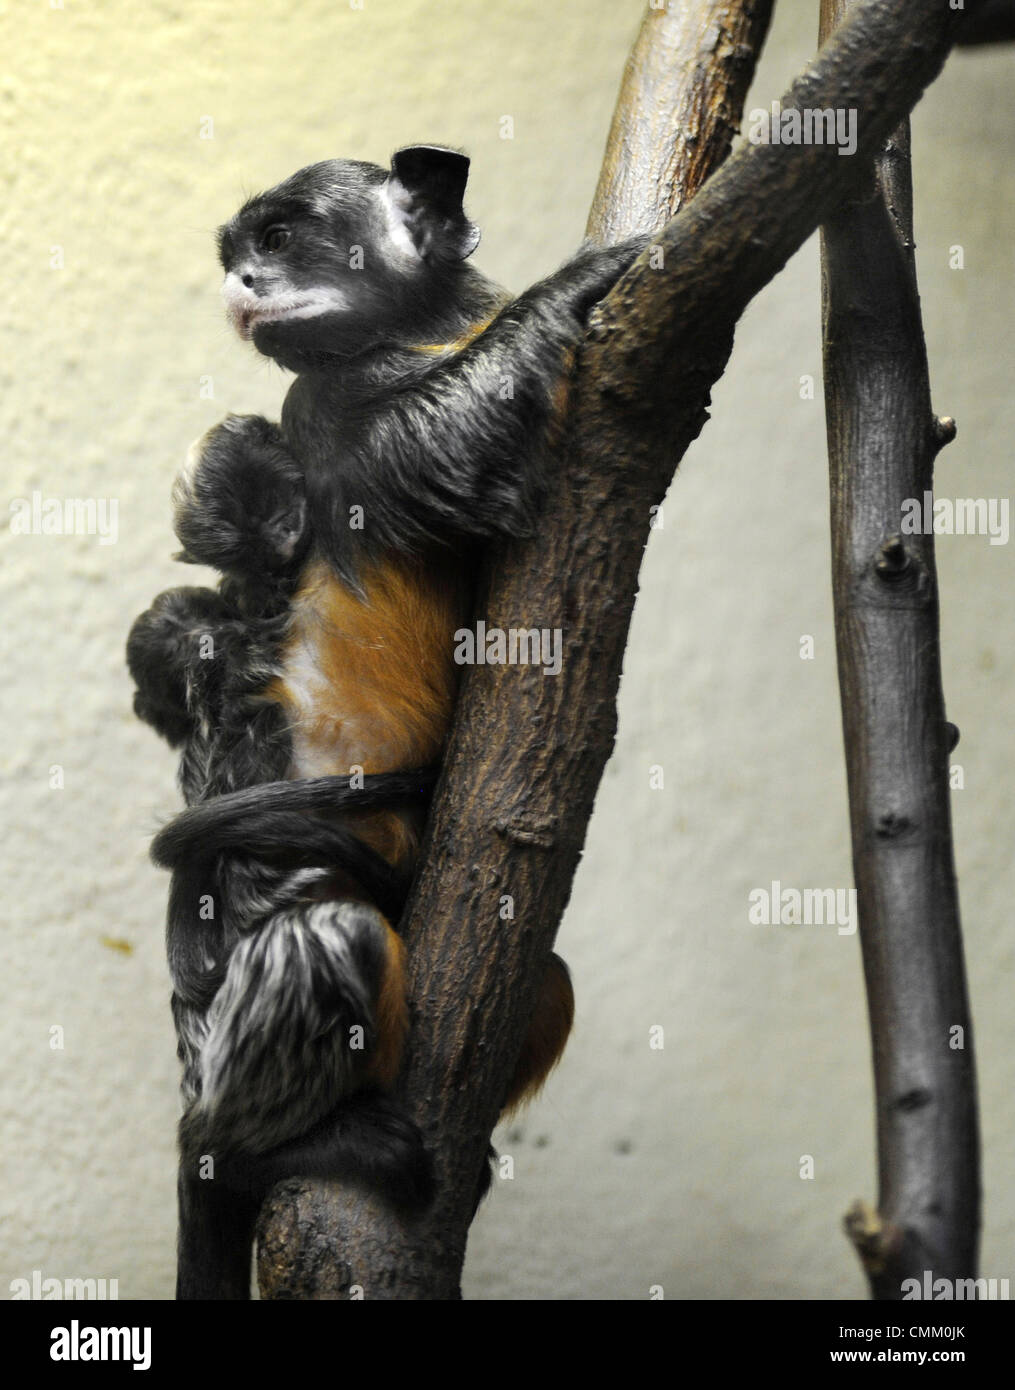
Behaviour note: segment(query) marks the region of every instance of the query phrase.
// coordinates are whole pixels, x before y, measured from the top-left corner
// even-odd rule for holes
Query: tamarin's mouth
[[[237,298],[226,295],[227,311],[235,329],[242,339],[249,341],[257,327],[265,323],[306,319],[340,311],[348,307],[345,295],[329,287],[325,287],[307,294],[258,301],[249,297]]]
[[[311,301],[296,301],[283,304],[256,306],[242,306],[233,315],[236,329],[242,339],[249,341],[258,325],[268,322],[277,322],[292,318],[304,318],[323,312],[323,308],[314,308]]]

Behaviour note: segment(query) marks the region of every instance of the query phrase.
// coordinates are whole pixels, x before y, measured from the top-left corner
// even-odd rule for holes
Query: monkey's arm
[[[525,534],[543,484],[536,466],[572,349],[584,334],[586,316],[648,243],[641,238],[612,248],[583,251],[554,275],[534,286],[505,308],[482,334],[450,360],[439,363],[368,410],[354,408],[329,442],[321,430],[324,382],[314,375],[297,379],[283,409],[283,432],[306,469],[309,512],[329,554],[340,556],[348,539],[350,507],[363,506],[366,541],[399,550],[417,550],[436,540]]]

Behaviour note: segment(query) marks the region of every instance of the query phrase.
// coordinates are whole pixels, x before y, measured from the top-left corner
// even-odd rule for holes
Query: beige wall
[[[3,129],[3,501],[32,495],[116,499],[118,538],[14,536],[3,525],[4,740],[2,1134],[0,1295],[16,1275],[117,1277],[122,1297],[163,1298],[171,1294],[176,1067],[161,933],[167,881],[145,861],[148,835],[177,806],[173,757],[132,715],[122,652],[128,624],[159,588],[196,579],[171,561],[168,488],[188,442],[228,410],[276,412],[286,380],[229,336],[220,309],[211,231],[249,193],[322,156],[384,159],[396,145],[421,139],[460,145],[475,159],[469,210],[485,229],[479,264],[517,289],[558,263],[579,240],[626,51],[639,22],[640,4],[368,0],[360,11],[326,0],[64,1],[62,8],[16,0],[4,8]],[[622,693],[620,729],[559,943],[575,974],[580,1016],[567,1059],[542,1098],[499,1143],[515,1160],[515,1180],[500,1183],[475,1225],[465,1280],[471,1298],[645,1298],[656,1283],[671,1297],[860,1298],[864,1287],[838,1223],[854,1196],[874,1196],[870,1079],[857,940],[824,927],[749,927],[747,892],[768,883],[849,887],[850,874],[829,586],[816,249],[812,241],[747,314],[709,425],[687,459],[648,549]],[[958,418],[959,437],[938,466],[941,495],[1009,496],[1012,418],[1013,52],[956,56],[914,120],[919,264],[937,408]],[[961,726],[965,788],[953,797],[983,1093],[986,1274],[1015,1276],[1013,902],[1013,548],[955,536],[939,542],[948,714]],[[751,105],[770,102],[813,47],[816,4],[783,0]],[[800,399],[802,375],[818,378],[818,400]],[[798,659],[800,635],[815,636],[815,660]],[[648,1028],[665,1027],[665,1050],[649,1050]],[[650,765],[665,768],[665,789],[649,790]],[[797,1176],[802,1154],[815,1157],[814,1181]],[[948,269],[952,245],[964,246],[965,270]],[[514,140],[499,138],[502,116],[514,117]]]

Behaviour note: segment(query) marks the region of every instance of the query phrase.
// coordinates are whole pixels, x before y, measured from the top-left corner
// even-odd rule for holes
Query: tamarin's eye
[[[263,235],[261,244],[265,251],[273,253],[282,250],[289,242],[291,238],[291,231],[285,226],[278,223],[269,227]]]

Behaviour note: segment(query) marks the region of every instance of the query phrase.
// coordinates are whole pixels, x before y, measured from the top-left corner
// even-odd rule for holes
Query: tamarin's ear
[[[480,240],[480,230],[467,219],[462,206],[470,162],[466,155],[442,147],[421,145],[403,148],[393,155],[387,191],[394,214],[403,224],[418,254],[425,259],[464,259],[470,255]]]

